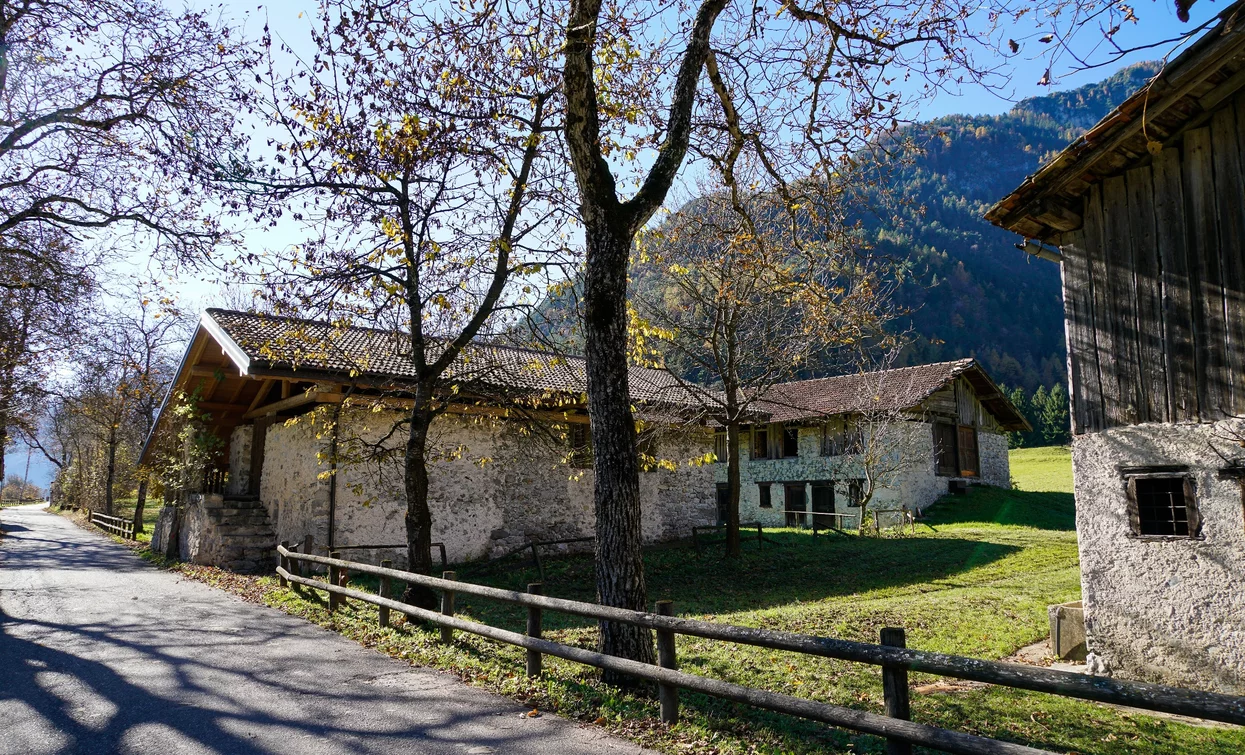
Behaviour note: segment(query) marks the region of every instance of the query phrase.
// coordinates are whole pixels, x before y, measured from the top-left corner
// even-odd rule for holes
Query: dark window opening
[[[861,507],[863,486],[861,480],[850,480],[848,491],[848,506],[857,508]]]
[[[569,441],[571,449],[570,462],[573,467],[580,468],[591,468],[593,459],[590,430],[589,424],[584,423],[570,424]]]
[[[729,499],[730,491],[728,483],[718,483],[716,487],[717,519],[717,524],[721,525],[727,522],[729,506]]]
[[[714,438],[714,452],[717,463],[725,463],[728,459],[728,452],[729,448],[728,439],[728,434],[725,432],[716,432]]]
[[[1195,537],[1199,534],[1200,520],[1190,478],[1183,476],[1154,476],[1150,477],[1131,477],[1128,481],[1128,493],[1132,517],[1134,534],[1142,536],[1173,537]]]
[[[957,431],[956,426],[942,422],[933,424],[934,441],[936,460],[936,476],[957,476],[959,469],[959,458],[957,446]]]
[[[752,459],[769,459],[768,428],[759,426],[753,428],[752,433],[753,438],[752,451]]]
[[[799,456],[798,427],[783,427],[783,439],[782,456],[785,458],[795,458]]]
[[[762,508],[772,509],[771,486],[769,483],[758,483],[759,501],[759,507]]]

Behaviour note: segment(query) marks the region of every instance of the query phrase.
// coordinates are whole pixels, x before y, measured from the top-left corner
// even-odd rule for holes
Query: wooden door
[[[784,508],[786,512],[786,527],[802,527],[807,525],[806,516],[803,512],[807,511],[807,503],[804,483],[787,483],[785,487],[785,495]]]
[[[833,482],[813,483],[812,490],[812,509],[814,513],[813,520],[817,527],[828,528],[837,528],[836,518],[829,516],[815,516],[816,512],[834,513],[835,509],[835,494]]]

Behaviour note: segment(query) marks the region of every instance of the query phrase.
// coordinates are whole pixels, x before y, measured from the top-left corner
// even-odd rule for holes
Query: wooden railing
[[[908,671],[927,673],[1245,726],[1245,698],[905,648],[903,629],[883,628],[880,645],[673,617],[673,603],[659,600],[654,614],[544,596],[539,583],[530,584],[526,593],[456,581],[452,571],[439,578],[323,556],[301,554],[283,545],[278,547],[280,584],[297,590],[304,586],[328,592],[330,612],[348,597],[378,606],[380,626],[388,626],[391,610],[441,627],[441,641],[450,643],[456,629],[528,650],[527,672],[534,677],[541,673],[541,656],[545,654],[651,681],[659,684],[660,716],[670,724],[678,720],[678,689],[685,689],[886,738],[890,753],[907,753],[912,744],[964,755],[1037,755],[1048,751],[908,721]],[[675,636],[684,635],[881,666],[886,716],[771,692],[677,671]],[[541,637],[541,614],[544,610],[656,630],[660,665],[654,666],[554,642]],[[454,616],[455,595],[461,593],[527,607],[529,613],[526,635]],[[392,600],[394,580],[441,591],[440,613]],[[379,595],[346,586],[350,570],[380,577]],[[301,576],[303,562],[325,565],[329,569],[328,582]]]
[[[96,526],[110,533],[131,541],[136,539],[134,524],[132,520],[91,511],[90,521]]]
[[[403,544],[385,545],[351,545],[343,546],[337,545],[333,546],[333,550],[337,551],[356,550],[399,550],[404,551],[408,549],[408,544],[404,543]],[[448,568],[447,551],[443,542],[432,542],[429,547],[438,550],[441,564],[443,570]]]

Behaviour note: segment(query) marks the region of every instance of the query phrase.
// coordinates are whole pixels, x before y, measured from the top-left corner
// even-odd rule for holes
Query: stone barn
[[[348,550],[353,558],[406,560],[401,548],[360,548],[405,543],[403,480],[399,452],[403,445],[401,381],[405,372],[403,334],[359,328],[337,329],[319,322],[210,309],[203,314],[169,394],[191,396],[208,419],[202,430],[221,441],[219,462],[185,485],[202,491],[181,508],[180,544],[161,542],[162,549],[196,562],[221,564],[242,571],[270,569],[275,542],[310,543],[315,551]],[[444,414],[435,420],[429,440],[433,540],[451,563],[496,556],[527,543],[588,537],[594,535],[591,454],[584,400],[583,360],[500,346],[477,346],[457,370]],[[668,433],[655,432],[642,450],[668,463],[641,474],[643,533],[647,542],[690,536],[691,526],[715,522],[711,429],[695,426]],[[676,413],[687,405],[687,397],[669,373],[633,367],[630,384],[639,412]],[[177,412],[167,398],[142,460],[153,464]]]
[[[1241,493],[1245,470],[1245,124],[1245,22],[1238,2],[1223,12],[1218,24],[1163,69],[1159,75],[990,210],[987,219],[1026,238],[1029,251],[1061,264],[1069,364],[1076,508],[1089,663],[1094,672],[1245,693],[1245,510]]]

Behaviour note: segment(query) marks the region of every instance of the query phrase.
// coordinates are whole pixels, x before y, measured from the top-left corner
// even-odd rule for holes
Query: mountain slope
[[[981,220],[986,209],[1022,182],[1025,177],[1153,76],[1159,65],[1147,62],[1124,69],[1104,81],[1076,89],[1023,101],[1007,113],[996,116],[949,116],[918,127],[925,153],[895,175],[890,188],[908,200],[913,209],[901,212],[900,220],[868,229],[879,251],[910,259],[919,275],[902,290],[902,301],[915,310],[910,322],[917,338],[904,357],[906,364],[976,356],[998,381],[1029,388],[1063,382],[1066,367],[1059,268],[1050,262],[1033,259],[1013,246],[1020,239]]]

